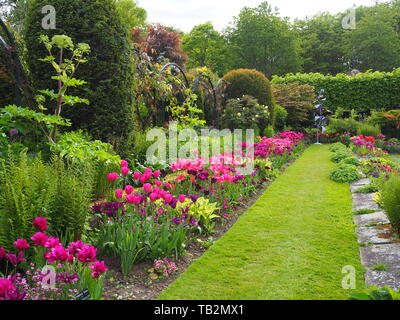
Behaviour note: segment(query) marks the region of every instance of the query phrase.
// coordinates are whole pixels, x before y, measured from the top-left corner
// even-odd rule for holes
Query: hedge
[[[339,74],[335,76],[330,75],[326,76],[318,73],[300,74],[290,74],[283,76],[274,76],[272,82],[274,84],[297,82],[314,86],[317,93],[321,89],[325,89],[327,99],[325,104],[328,109],[334,111],[340,107],[350,110],[354,109],[359,112],[368,112],[372,110],[385,110],[398,109],[400,102],[400,68],[390,72],[368,72],[359,74],[355,76],[349,76],[345,74]]]

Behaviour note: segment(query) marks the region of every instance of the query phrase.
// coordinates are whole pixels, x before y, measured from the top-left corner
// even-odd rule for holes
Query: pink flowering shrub
[[[12,265],[14,269],[6,278],[0,278],[0,299],[13,300],[36,300],[59,299],[74,299],[79,289],[88,288],[91,294],[93,299],[100,299],[102,294],[102,284],[107,268],[103,261],[96,260],[97,249],[92,246],[84,244],[82,241],[72,242],[65,248],[59,239],[45,234],[48,225],[46,219],[39,217],[32,223],[40,232],[35,233],[29,240],[23,239],[17,239],[14,244],[17,253],[7,252],[4,248],[0,248],[0,260],[5,260],[6,264]],[[28,251],[31,251],[29,256],[33,256],[33,262],[31,262],[28,269],[25,269],[24,264],[27,260],[25,257]],[[42,268],[46,265],[53,268],[54,272],[50,272],[43,273]],[[22,274],[16,271],[16,270],[27,270]],[[47,281],[53,282],[51,286],[48,285]]]

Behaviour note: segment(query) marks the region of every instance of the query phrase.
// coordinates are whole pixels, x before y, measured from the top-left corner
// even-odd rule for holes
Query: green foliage
[[[345,36],[346,32],[341,23],[344,13],[336,16],[325,12],[305,19],[295,21],[294,26],[299,39],[301,40],[302,56],[304,60],[303,65],[304,72],[319,72],[325,74],[336,74],[348,70],[345,64],[346,48]]]
[[[85,230],[89,207],[93,196],[94,174],[94,169],[91,163],[80,164],[78,165],[71,163],[67,165],[58,157],[54,157],[50,165],[50,171],[53,176],[55,189],[54,203],[51,207],[51,222],[55,231],[54,233],[67,241],[77,241],[81,238]]]
[[[357,27],[350,33],[348,43],[348,54],[351,60],[351,66],[362,71],[366,71],[370,69],[384,71],[390,71],[399,66],[400,60],[400,43],[397,30],[398,16],[394,17],[389,8],[377,7],[373,14],[366,14],[361,20],[357,21]],[[375,54],[379,51],[379,55]]]
[[[272,87],[274,97],[276,102],[281,106],[285,108],[288,114],[286,122],[287,125],[293,128],[299,128],[311,125],[315,109],[314,104],[315,96],[314,87],[306,84],[292,83],[286,84],[277,84]]]
[[[271,119],[273,119],[274,115],[273,109],[274,105],[274,101],[270,82],[266,76],[257,70],[241,69],[231,71],[222,78],[228,82],[227,93],[228,99],[242,98],[244,94],[252,96],[257,99],[260,104],[270,107]]]
[[[203,197],[200,197],[194,204],[190,199],[186,199],[185,203],[178,203],[176,208],[182,210],[189,207],[188,214],[196,219],[200,224],[200,225],[204,227],[206,231],[210,233],[213,231],[215,224],[215,220],[221,217],[215,213],[218,209],[216,203],[210,203],[210,200]]]
[[[379,187],[373,184],[370,184],[357,189],[355,192],[355,193],[359,193],[366,194],[379,192]]]
[[[47,51],[38,40],[41,34],[46,35],[50,38],[55,35],[66,34],[76,43],[85,42],[90,46],[91,52],[87,63],[79,66],[76,76],[88,82],[87,86],[74,88],[71,91],[74,96],[81,96],[87,98],[90,102],[90,106],[80,102],[73,107],[65,110],[64,116],[72,121],[73,129],[86,129],[94,138],[109,141],[116,137],[125,137],[132,129],[132,113],[131,109],[133,93],[132,86],[131,50],[127,35],[117,12],[114,0],[102,0],[86,1],[72,0],[68,1],[58,0],[51,1],[57,12],[56,30],[44,30],[41,24],[43,17],[41,10],[44,6],[50,4],[45,0],[29,0],[23,34],[28,52],[27,61],[30,70],[34,88],[38,90],[45,89],[57,91],[56,82],[51,79],[53,72],[53,66],[38,60],[47,55]]]
[[[81,131],[74,132],[69,132],[62,134],[56,144],[50,144],[51,150],[69,163],[73,163],[77,165],[85,166],[86,163],[90,163],[93,167],[95,171],[94,176],[94,198],[100,198],[106,196],[112,189],[112,183],[107,180],[106,177],[108,173],[117,171],[119,169],[121,160],[119,156],[114,154],[111,145],[97,140],[93,141],[91,137]]]
[[[341,160],[340,163],[348,164],[356,166],[360,165],[360,161],[355,157],[351,156],[352,157],[348,157]]]
[[[259,70],[269,77],[274,74],[284,74],[290,72],[297,72],[301,70],[301,60],[299,52],[299,44],[293,31],[289,23],[288,19],[279,17],[278,13],[265,1],[255,8],[246,7],[242,9],[240,13],[226,29],[225,34],[231,49],[233,56],[233,63],[236,68],[246,68]],[[249,91],[245,94],[252,94]]]
[[[400,229],[400,176],[396,175],[392,175],[389,179],[384,185],[382,191],[382,198],[383,206],[388,217],[395,229]]]
[[[340,149],[339,151],[335,152],[333,156],[331,157],[331,161],[333,161],[335,163],[339,163],[343,160],[345,159],[353,156],[352,152],[348,149]]]
[[[370,117],[368,118],[368,122],[372,124],[381,128],[383,134],[391,137],[400,139],[400,110],[391,110],[387,112],[380,112],[374,111]]]
[[[345,74],[339,74],[335,76],[328,75],[326,76],[318,73],[300,74],[289,74],[285,76],[275,76],[272,81],[273,85],[279,84],[296,82],[313,86],[317,92],[325,88],[326,96],[325,106],[330,110],[334,111],[341,107],[349,110],[354,109],[358,112],[368,112],[381,109],[385,110],[389,110],[399,105],[400,95],[400,69],[396,69],[392,72],[368,72],[359,74],[355,76],[349,76]]]
[[[335,143],[330,146],[329,147],[329,151],[334,152],[342,151],[343,149],[343,151],[347,149],[346,145],[343,144],[339,142],[337,143]]]
[[[269,108],[266,106],[260,105],[255,98],[246,95],[241,98],[233,99],[228,100],[220,120],[222,125],[223,126],[232,130],[237,129],[258,129],[261,134],[265,128],[270,119],[270,115]]]
[[[189,33],[184,35],[182,39],[182,44],[184,51],[188,54],[189,58],[187,64],[188,68],[201,67],[206,66],[221,76],[230,70],[231,60],[229,57],[230,52],[229,51],[227,42],[219,32],[215,30],[212,24],[209,22],[194,27]]]
[[[380,133],[381,135],[381,131],[379,127],[375,125],[375,126],[364,123],[360,123],[358,126],[357,131],[357,135],[371,136],[375,136],[376,138]]]
[[[84,168],[67,167],[59,158],[54,157],[50,164],[45,164],[39,157],[33,158],[28,157],[25,151],[18,155],[10,153],[8,158],[0,162],[0,169],[2,173],[0,179],[0,246],[11,249],[13,239],[26,238],[33,233],[32,221],[37,217],[48,218],[51,223],[52,234],[73,240],[79,238],[82,234],[91,197],[91,186],[93,182],[91,169],[88,165]]]
[[[172,224],[168,219],[159,225],[155,219],[148,219],[146,215],[128,214],[117,219],[112,219],[102,226],[97,235],[96,246],[104,254],[112,255],[120,258],[122,272],[127,277],[135,262],[158,259],[165,257],[175,256],[177,259],[182,255],[185,247],[187,231],[183,224],[177,225]]]
[[[370,288],[364,292],[353,293],[350,295],[350,299],[353,300],[380,300],[378,301],[387,300],[400,300],[400,292],[397,292],[388,287],[380,288],[374,286],[370,286]]]
[[[361,174],[357,171],[357,167],[353,165],[347,164],[339,164],[338,166],[334,167],[332,171],[331,172],[330,177],[333,181],[341,183],[349,183],[354,182],[362,178]]]
[[[117,0],[116,5],[117,11],[120,17],[123,24],[127,27],[128,32],[132,32],[132,29],[136,27],[144,27],[146,24],[147,14],[146,10],[138,6],[137,2],[129,0]]]
[[[275,133],[275,131],[273,127],[271,126],[269,126],[264,130],[263,135],[265,137],[270,138],[274,137]]]
[[[354,119],[350,118],[344,119],[336,119],[332,118],[331,120],[330,118],[329,124],[326,129],[328,134],[334,134],[338,133],[340,134],[347,133],[351,133],[352,135],[356,135],[360,123]]]
[[[280,131],[283,131],[286,126],[287,118],[288,118],[288,114],[287,110],[278,104],[275,104],[274,109],[274,115],[275,119],[274,120],[275,128]]]

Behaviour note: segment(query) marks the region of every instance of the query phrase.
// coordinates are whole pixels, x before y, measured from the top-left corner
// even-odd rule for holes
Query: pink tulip
[[[161,187],[163,184],[163,182],[159,180],[155,180],[154,183],[157,187]]]
[[[150,192],[152,188],[152,185],[149,183],[145,183],[147,184],[144,184],[143,188],[146,193]]]
[[[128,167],[123,167],[121,170],[122,175],[127,176],[129,174],[130,170]]]
[[[152,202],[153,202],[157,200],[158,196],[156,193],[151,193],[149,197]]]
[[[135,172],[133,175],[133,176],[135,180],[139,180],[141,177],[141,173],[139,172]]]
[[[125,188],[126,195],[127,194],[131,194],[132,193],[134,189],[133,186],[129,185],[128,184]]]
[[[29,245],[26,240],[22,239],[19,239],[14,242],[14,246],[20,251],[21,251],[25,250],[29,248]]]
[[[119,176],[117,173],[109,173],[108,176],[108,181],[114,181],[118,180]]]
[[[37,217],[32,224],[36,227],[41,231],[45,231],[48,227],[47,219],[41,217]]]
[[[116,198],[118,199],[122,199],[123,197],[123,195],[124,191],[120,189],[118,189],[114,192],[116,193]]]
[[[121,163],[121,168],[126,167],[128,167],[129,164],[128,163],[126,160],[122,160]]]
[[[159,170],[155,170],[157,171],[154,171],[153,175],[155,179],[158,179],[160,177],[161,173]]]

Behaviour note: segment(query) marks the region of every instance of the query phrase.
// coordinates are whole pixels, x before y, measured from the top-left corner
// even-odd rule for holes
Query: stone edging
[[[354,216],[354,222],[357,226],[357,230],[358,241],[360,245],[361,262],[366,271],[365,276],[366,285],[371,285],[379,287],[389,286],[391,289],[400,290],[400,240],[398,236],[394,234],[388,218],[382,209],[373,199],[373,195],[356,193],[355,191],[360,188],[371,183],[370,179],[364,178],[350,185],[353,201],[353,211],[365,209],[377,210],[374,213]],[[388,270],[374,270],[375,266],[387,266]]]

